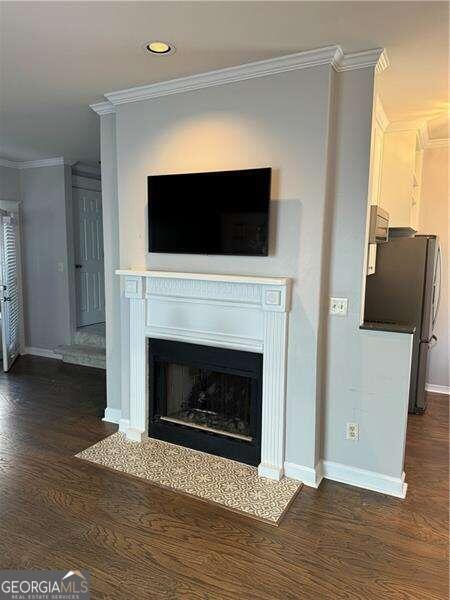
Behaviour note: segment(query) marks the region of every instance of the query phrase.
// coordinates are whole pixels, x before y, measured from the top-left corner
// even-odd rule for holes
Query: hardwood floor
[[[0,568],[31,568],[88,569],[91,574],[92,599],[158,599],[323,599],[327,598],[384,599],[390,598],[448,599],[448,397],[432,394],[427,415],[409,417],[406,468],[409,491],[405,501],[327,481],[316,491],[305,487],[278,528],[230,512],[74,458],[74,454],[114,431],[117,427],[102,422],[105,393],[104,372],[36,357],[21,357],[8,375],[0,375]]]

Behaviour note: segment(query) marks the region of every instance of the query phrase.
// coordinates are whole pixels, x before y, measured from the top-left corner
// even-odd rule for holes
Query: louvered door
[[[16,217],[0,211],[0,258],[1,262],[0,273],[1,280],[0,297],[3,362],[3,370],[7,372],[19,354],[20,342],[20,300],[18,284],[18,273],[17,230],[17,222]]]

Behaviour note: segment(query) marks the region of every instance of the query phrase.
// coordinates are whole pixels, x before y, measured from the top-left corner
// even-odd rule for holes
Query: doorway
[[[1,338],[1,355],[4,372],[8,371],[20,353],[21,337],[22,305],[21,295],[19,238],[17,214],[0,209],[0,316]]]
[[[71,327],[72,333],[70,343],[57,347],[63,362],[104,369],[106,364],[105,298],[104,293],[104,262],[101,175],[99,166],[79,162],[71,167],[70,222],[70,248],[68,254],[69,266]]]
[[[97,179],[74,175],[72,179],[72,196],[74,211],[74,246],[75,268],[76,320],[77,328],[84,327],[105,322],[104,271],[103,231],[102,212],[101,182]]]

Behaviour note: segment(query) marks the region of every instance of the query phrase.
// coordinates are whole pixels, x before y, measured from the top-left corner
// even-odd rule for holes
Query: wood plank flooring
[[[105,402],[105,381],[103,372],[36,357],[20,357],[9,375],[0,375],[0,568],[30,568],[89,569],[92,580],[91,598],[98,599],[276,599],[448,599],[448,396],[432,395],[427,415],[409,417],[406,466],[409,489],[405,501],[331,482],[325,481],[317,491],[305,487],[278,528],[233,513],[73,458],[74,454],[114,431],[116,427],[101,421]]]

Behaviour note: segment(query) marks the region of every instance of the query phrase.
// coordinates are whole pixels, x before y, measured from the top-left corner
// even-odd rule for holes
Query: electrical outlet
[[[330,297],[329,314],[331,315],[347,316],[348,298],[342,298]]]
[[[359,424],[357,423],[351,422],[347,422],[346,431],[346,438],[347,440],[358,441],[359,439]]]

